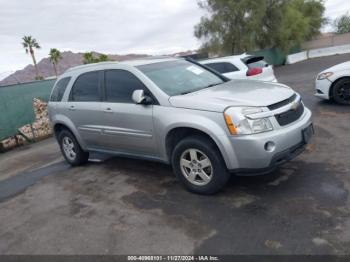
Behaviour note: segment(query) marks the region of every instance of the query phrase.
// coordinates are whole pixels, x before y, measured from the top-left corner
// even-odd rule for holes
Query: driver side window
[[[105,70],[105,101],[109,102],[124,103],[133,103],[132,99],[132,95],[135,90],[142,90],[147,91],[147,89],[143,83],[134,75],[132,73],[125,70],[117,69],[110,70]]]

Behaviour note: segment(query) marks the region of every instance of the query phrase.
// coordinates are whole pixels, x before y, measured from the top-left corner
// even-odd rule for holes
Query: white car
[[[342,63],[329,68],[321,72],[317,77],[315,83],[316,92],[315,95],[317,97],[329,100],[333,100],[339,103],[343,104],[350,105],[350,61],[348,62]]]
[[[202,64],[211,68],[225,76],[230,79],[248,79],[259,80],[263,81],[278,82],[274,74],[273,67],[264,61],[264,57],[260,56],[255,56],[247,54],[243,54],[236,56],[231,56],[209,59],[198,61]]]

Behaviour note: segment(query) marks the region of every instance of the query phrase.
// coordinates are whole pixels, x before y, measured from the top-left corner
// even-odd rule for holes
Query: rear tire
[[[196,135],[196,136],[187,137],[178,143],[173,150],[172,161],[173,170],[177,177],[188,190],[195,193],[207,195],[215,193],[222,189],[229,179],[231,174],[227,170],[223,159],[219,150],[213,141],[203,136]]]
[[[332,89],[332,96],[335,101],[340,104],[349,105],[350,105],[350,78],[345,78],[336,82]]]
[[[73,166],[77,166],[82,165],[88,162],[89,154],[88,152],[83,151],[76,139],[74,135],[69,131],[65,129],[58,134],[58,140],[62,154],[68,163]]]

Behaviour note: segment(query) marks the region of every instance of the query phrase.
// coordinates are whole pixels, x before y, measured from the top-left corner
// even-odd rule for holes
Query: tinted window
[[[245,62],[249,69],[250,68],[261,68],[269,66],[269,64],[265,61],[263,56],[250,56],[245,58],[241,61]]]
[[[176,61],[171,61],[155,63],[138,66],[139,71],[140,70],[156,84],[163,91],[170,96],[191,93],[202,89],[207,88],[223,83],[223,80],[213,73],[205,69],[190,62],[183,60],[174,60]]]
[[[204,64],[207,66],[222,74],[227,73],[233,72],[235,71],[239,71],[239,69],[232,64],[227,62],[216,62],[218,63],[214,63]]]
[[[136,90],[141,89],[147,91],[144,85],[136,76],[129,72],[124,70],[109,70],[105,72],[106,100],[110,102],[127,103],[133,103],[132,98],[132,93]]]
[[[65,77],[67,78],[62,78],[62,79],[58,81],[53,90],[50,99],[50,101],[55,102],[61,101],[67,86],[71,78],[69,77]]]
[[[79,76],[75,82],[72,88],[70,99],[72,101],[100,101],[99,86],[99,74],[98,70],[93,72],[85,73]]]

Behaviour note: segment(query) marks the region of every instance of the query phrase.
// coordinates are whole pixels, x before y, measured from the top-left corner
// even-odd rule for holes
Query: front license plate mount
[[[311,139],[314,134],[314,129],[313,124],[310,124],[307,128],[303,129],[302,132],[303,141],[305,144],[309,143]]]

